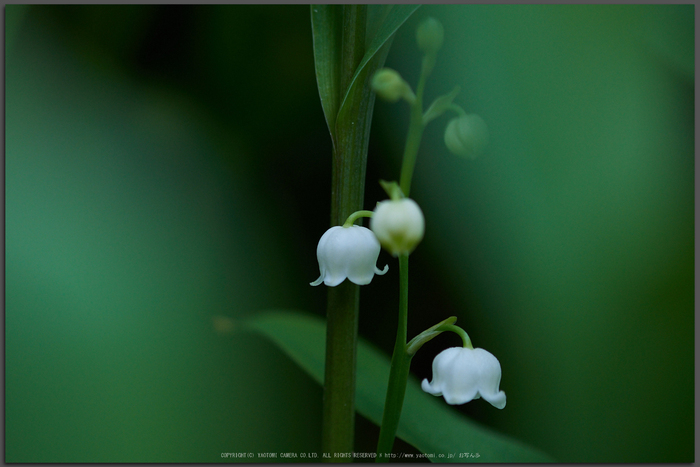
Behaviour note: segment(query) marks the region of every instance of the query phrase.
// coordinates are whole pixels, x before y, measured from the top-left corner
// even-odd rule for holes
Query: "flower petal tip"
[[[323,283],[323,275],[322,275],[315,281],[310,283],[311,286],[317,286]]]

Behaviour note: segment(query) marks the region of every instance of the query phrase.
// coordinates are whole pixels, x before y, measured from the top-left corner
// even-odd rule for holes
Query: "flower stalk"
[[[389,457],[384,455],[391,452],[399,423],[413,354],[408,352],[407,341],[408,297],[408,256],[411,250],[399,252],[400,290],[399,316],[396,339],[392,360],[385,404],[377,449],[377,462],[387,462]],[[410,119],[406,143],[403,156],[399,186],[405,198],[409,195],[418,152],[425,126],[423,111],[423,95],[427,78],[435,65],[437,52],[442,44],[442,26],[437,23],[440,31],[436,31],[435,20],[430,20],[419,27],[418,36],[419,47],[425,52],[422,64],[421,72],[414,98],[407,99],[410,105]],[[423,237],[421,229],[419,241]]]
[[[392,359],[389,380],[377,450],[377,462],[388,462],[389,457],[385,455],[391,452],[398,427],[406,389],[412,355],[409,355],[406,348],[408,307],[408,254],[401,254],[399,258],[400,280],[399,314],[396,339]]]
[[[395,346],[393,353],[388,386],[377,449],[377,462],[388,462],[389,457],[384,455],[391,452],[399,423],[402,409],[412,356],[407,351],[408,291],[408,253],[399,254],[400,284],[399,316]],[[422,108],[423,91],[429,70],[424,61],[423,67],[416,93],[416,97],[411,106],[411,114],[406,144],[402,164],[400,187],[404,196],[408,197],[417,156],[424,128]]]
[[[401,189],[404,195],[408,198],[410,190],[412,178],[424,128],[422,108],[423,92],[429,71],[424,60],[421,74],[415,95],[415,100],[411,106],[410,120],[406,144],[403,157],[400,184]]]

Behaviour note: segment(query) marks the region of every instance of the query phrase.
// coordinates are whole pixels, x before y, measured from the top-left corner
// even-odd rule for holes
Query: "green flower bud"
[[[411,102],[416,99],[409,85],[403,79],[398,72],[389,68],[384,68],[377,71],[374,75],[371,83],[372,89],[376,92],[378,96],[390,102],[397,102],[399,99],[404,98]]]
[[[484,150],[488,143],[488,129],[486,124],[482,118],[475,114],[461,116],[453,119],[449,122],[444,135],[445,143],[450,152],[456,155],[474,159]]]
[[[444,30],[442,24],[436,18],[428,17],[419,25],[416,33],[418,46],[420,50],[429,55],[435,55],[442,45],[444,40]]]
[[[416,202],[408,198],[404,198],[396,200],[387,200],[380,202],[374,210],[374,214],[370,221],[370,227],[383,247],[394,256],[404,253],[411,253],[422,239],[424,235],[424,229],[425,223],[423,213]]]

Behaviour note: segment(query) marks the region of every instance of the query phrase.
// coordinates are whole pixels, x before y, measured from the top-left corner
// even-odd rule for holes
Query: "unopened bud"
[[[370,227],[384,248],[394,256],[411,253],[420,242],[424,235],[425,223],[423,213],[416,202],[408,198],[396,200],[388,200],[378,203],[370,222]]]
[[[413,92],[408,84],[403,79],[398,72],[389,68],[382,68],[373,75],[371,86],[378,96],[390,102],[396,102],[402,98],[406,98],[410,102],[415,99]]]
[[[419,49],[425,53],[431,55],[436,54],[443,44],[444,38],[444,29],[441,23],[436,18],[428,17],[418,26],[416,36]]]
[[[461,116],[453,119],[448,124],[444,136],[445,143],[450,152],[456,155],[474,159],[484,150],[488,143],[488,129],[486,124],[482,118],[475,114]]]

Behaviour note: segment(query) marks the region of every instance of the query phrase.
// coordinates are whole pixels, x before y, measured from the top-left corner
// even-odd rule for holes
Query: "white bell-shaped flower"
[[[381,249],[380,243],[373,232],[367,228],[353,225],[349,227],[335,226],[326,231],[318,243],[317,254],[321,275],[317,280],[311,283],[312,287],[322,284],[333,287],[339,285],[347,278],[352,282],[359,285],[369,284],[375,274],[384,275],[388,270],[388,264],[381,271],[375,266]]]
[[[421,388],[426,392],[436,396],[443,396],[447,403],[453,405],[463,404],[481,397],[498,409],[503,409],[506,404],[506,396],[504,392],[499,390],[501,375],[501,367],[497,358],[484,349],[478,348],[453,347],[445,350],[436,356],[432,364],[433,380],[429,384],[427,379],[422,380]]]

